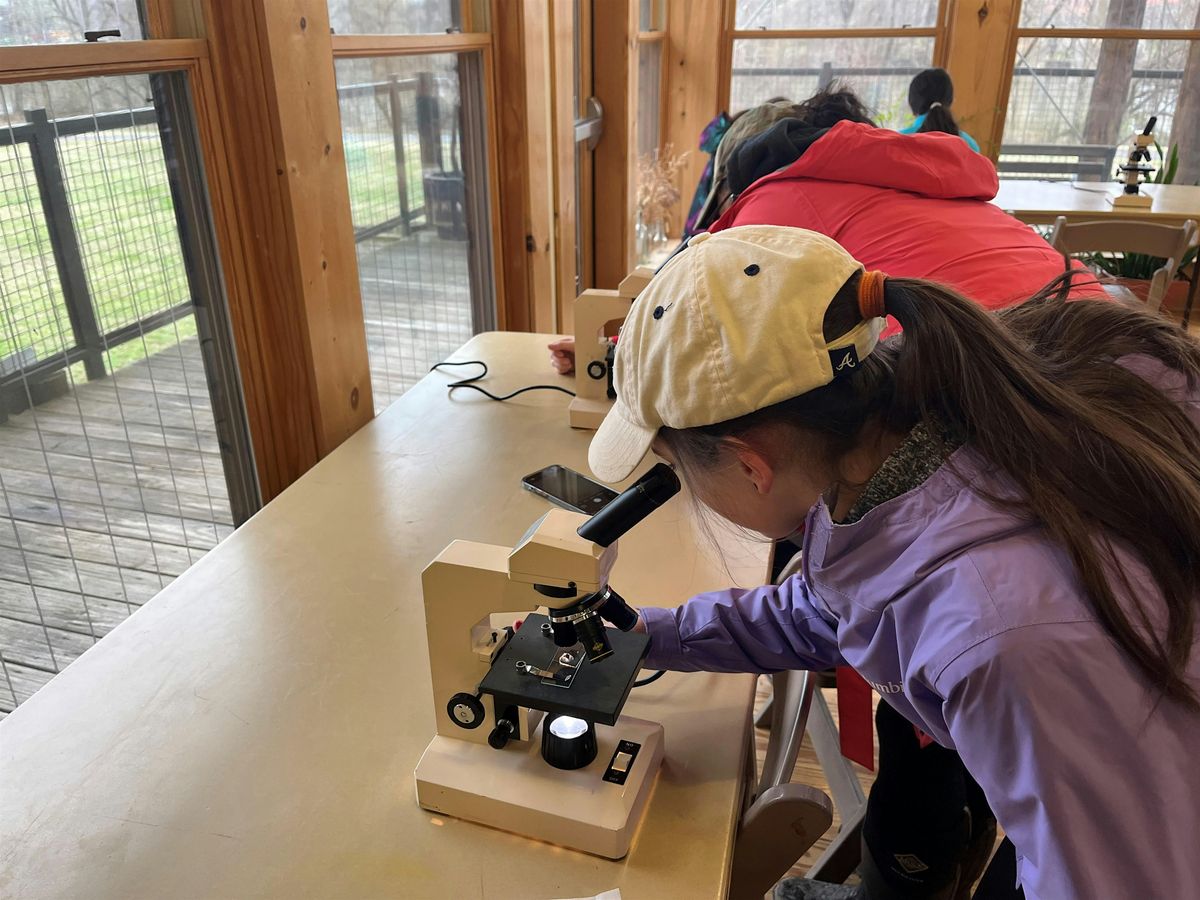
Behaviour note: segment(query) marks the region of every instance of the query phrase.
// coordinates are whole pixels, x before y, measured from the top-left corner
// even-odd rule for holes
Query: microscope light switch
[[[622,739],[618,744],[603,777],[604,781],[620,785],[624,785],[629,776],[631,769],[641,747],[638,743]]]

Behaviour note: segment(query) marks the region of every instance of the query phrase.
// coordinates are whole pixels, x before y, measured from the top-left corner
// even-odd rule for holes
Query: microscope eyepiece
[[[665,503],[681,489],[680,481],[672,468],[664,463],[659,463],[586,522],[577,531],[579,536],[602,547],[608,547],[653,511]]]

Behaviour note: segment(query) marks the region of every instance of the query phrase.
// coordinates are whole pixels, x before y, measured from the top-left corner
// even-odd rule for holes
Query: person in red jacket
[[[723,153],[724,171],[716,173],[714,190],[729,193],[718,218],[707,227],[711,233],[746,224],[786,225],[817,231],[834,239],[858,259],[895,277],[915,277],[946,284],[990,310],[1001,309],[1023,302],[1064,271],[1063,257],[1034,231],[990,202],[999,188],[995,165],[952,135],[937,133],[902,134],[859,121],[840,121],[830,127],[814,127],[806,110],[828,106],[828,92],[793,108],[798,116],[781,116],[758,134],[748,135]],[[1100,284],[1085,279],[1072,286],[1072,297],[1107,297]]]
[[[953,135],[938,133],[903,134],[874,126],[856,95],[836,83],[803,103],[772,102],[747,112],[732,125],[718,149],[712,193],[697,227],[715,232],[739,225],[786,225],[817,231],[834,239],[865,265],[897,277],[919,278],[946,284],[988,309],[1004,309],[1030,297],[1064,270],[1063,257],[1032,229],[990,202],[999,189],[994,164]],[[574,370],[573,341],[559,341],[551,346],[553,365],[563,374]],[[1075,280],[1070,296],[1107,298],[1101,286],[1090,279]],[[892,320],[885,337],[899,329]]]

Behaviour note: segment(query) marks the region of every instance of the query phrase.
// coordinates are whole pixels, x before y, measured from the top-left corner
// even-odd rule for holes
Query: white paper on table
[[[590,898],[564,898],[564,900],[621,900],[621,893],[619,887],[602,893]]]

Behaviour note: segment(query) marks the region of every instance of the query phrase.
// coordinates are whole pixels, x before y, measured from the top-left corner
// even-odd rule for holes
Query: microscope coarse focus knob
[[[453,695],[447,703],[447,712],[454,724],[466,729],[473,729],[479,726],[484,720],[486,714],[482,704],[476,696],[465,692],[461,692]]]
[[[598,360],[594,360],[587,365],[587,374],[594,380],[600,380],[605,378],[608,370],[606,364]]]
[[[515,723],[506,718],[500,718],[488,738],[488,742],[491,747],[497,750],[503,749],[516,729]]]

